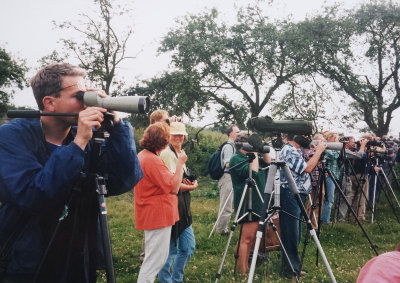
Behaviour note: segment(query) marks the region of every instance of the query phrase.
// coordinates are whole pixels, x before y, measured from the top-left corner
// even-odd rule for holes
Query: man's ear
[[[44,110],[51,111],[49,112],[54,112],[55,110],[55,97],[51,96],[46,96],[42,99],[43,107],[44,105]]]

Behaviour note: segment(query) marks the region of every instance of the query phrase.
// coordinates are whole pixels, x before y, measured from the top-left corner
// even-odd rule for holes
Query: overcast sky
[[[125,62],[120,71],[120,75],[128,82],[135,82],[139,79],[150,78],[168,68],[169,57],[164,56],[158,56],[156,51],[162,36],[166,34],[171,27],[175,26],[175,20],[189,13],[196,14],[203,10],[214,7],[219,10],[221,18],[229,22],[235,19],[235,6],[242,5],[250,1],[220,0],[138,0],[134,1],[120,0],[113,0],[113,4],[127,2],[133,11],[133,18],[118,24],[122,26],[133,25],[134,31],[129,47],[130,55],[136,55],[136,59]],[[68,38],[68,34],[63,33],[54,28],[53,21],[61,22],[67,20],[76,21],[79,13],[86,12],[90,13],[93,8],[93,0],[1,0],[0,19],[0,45],[13,55],[27,60],[28,66],[32,68],[29,77],[33,75],[38,65],[38,60],[60,46],[57,42],[60,38]],[[296,20],[302,19],[308,14],[313,14],[320,10],[323,5],[335,3],[330,0],[275,0],[269,13],[270,17],[283,18],[290,14]],[[18,105],[36,106],[30,88],[23,91],[18,91],[14,101]],[[395,118],[392,124],[392,132],[396,134],[400,131],[400,111],[395,111]],[[345,0],[342,5],[347,8],[351,8],[365,1],[359,0]]]

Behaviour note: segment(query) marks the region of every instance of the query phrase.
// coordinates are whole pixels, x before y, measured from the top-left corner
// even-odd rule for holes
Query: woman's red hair
[[[170,130],[168,124],[167,124],[163,122],[157,122],[147,127],[143,135],[143,137],[139,142],[140,146],[144,149],[146,149],[154,153],[157,151],[164,149],[169,143],[170,137]]]

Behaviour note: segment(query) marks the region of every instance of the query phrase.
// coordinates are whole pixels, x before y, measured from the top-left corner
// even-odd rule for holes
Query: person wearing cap
[[[178,197],[178,201],[179,221],[174,224],[171,231],[171,237],[169,249],[169,255],[167,261],[164,266],[158,274],[159,283],[174,282],[183,282],[184,269],[195,250],[195,239],[192,227],[192,217],[190,209],[190,204],[191,200],[190,196],[190,192],[198,187],[198,183],[197,180],[190,180],[190,174],[186,165],[183,166],[184,176],[177,195]],[[180,122],[172,122],[170,125],[170,144],[165,150],[161,152],[160,156],[163,161],[173,174],[176,170],[178,160],[177,156],[182,152],[182,145],[188,135],[184,124]]]

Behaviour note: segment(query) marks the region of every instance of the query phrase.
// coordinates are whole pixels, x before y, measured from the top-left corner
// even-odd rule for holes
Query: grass
[[[192,193],[192,204],[193,224],[196,240],[196,249],[194,254],[185,269],[185,282],[214,282],[228,238],[214,233],[210,239],[208,237],[217,216],[219,202],[216,182],[207,178],[200,178],[198,189]],[[134,229],[134,215],[133,192],[122,195],[108,198],[107,203],[109,214],[109,223],[112,242],[115,272],[117,282],[136,282],[140,267],[139,255],[141,251],[142,239],[142,231]],[[358,225],[348,223],[323,226],[320,241],[335,276],[337,282],[355,282],[361,267],[370,259],[376,255]],[[369,223],[362,223],[373,243],[377,245],[379,254],[393,250],[400,241],[400,225],[397,221],[392,210],[386,202],[385,195],[381,195],[381,202],[377,205],[374,224]],[[303,269],[307,271],[306,275],[302,277],[302,282],[330,282],[330,278],[321,258],[319,258],[319,265],[316,267],[316,245],[311,239],[307,246]],[[279,252],[270,252],[270,262],[262,264],[256,268],[253,282],[290,282],[280,277],[281,263]],[[219,282],[247,282],[247,280],[240,280],[240,276],[234,274],[234,261],[233,250],[239,231],[238,227],[234,233],[222,271]],[[98,282],[107,282],[103,271]],[[371,220],[369,211],[366,219]],[[383,231],[380,230],[376,222],[382,227]],[[398,206],[395,210],[400,214]],[[304,248],[301,243],[300,251]]]

